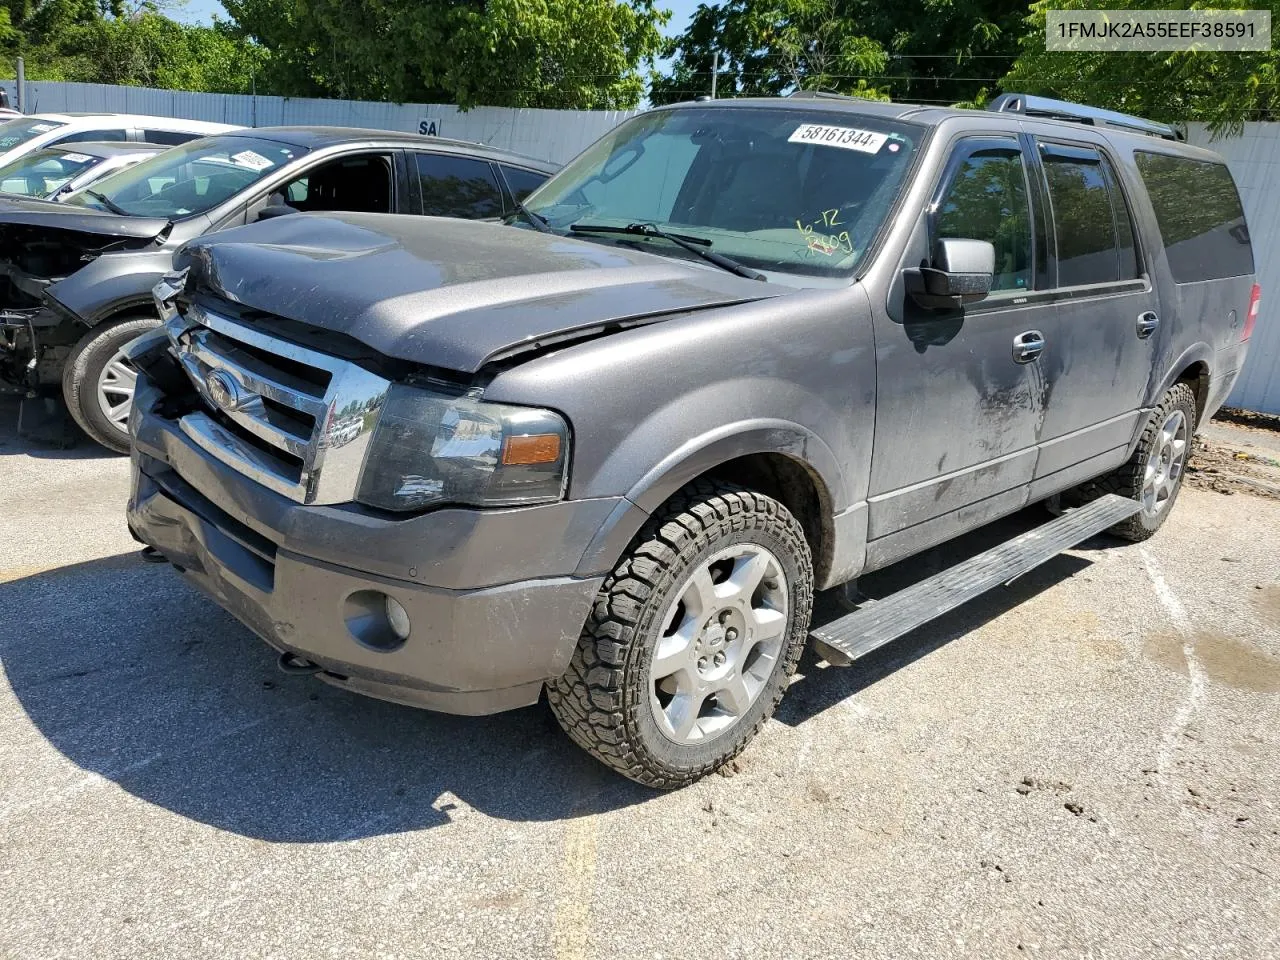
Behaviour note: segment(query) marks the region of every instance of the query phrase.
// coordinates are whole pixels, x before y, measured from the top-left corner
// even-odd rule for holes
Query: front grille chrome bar
[[[165,323],[177,358],[211,412],[190,413],[181,419],[181,430],[201,449],[254,480],[303,504],[345,503],[355,497],[364,455],[391,383],[353,363],[277,338],[197,304]]]

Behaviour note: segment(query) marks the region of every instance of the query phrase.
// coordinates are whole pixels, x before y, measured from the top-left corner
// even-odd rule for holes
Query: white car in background
[[[153,144],[122,142],[78,143],[46,147],[20,156],[8,163],[0,166],[0,193],[38,199],[60,200],[110,174],[170,148]]]
[[[47,146],[91,142],[141,142],[173,147],[198,138],[240,129],[232,125],[174,118],[122,114],[92,113],[49,114],[23,115],[0,124],[0,167],[20,156]]]

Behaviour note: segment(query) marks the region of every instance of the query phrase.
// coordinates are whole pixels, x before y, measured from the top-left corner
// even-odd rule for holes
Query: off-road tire
[[[699,481],[683,489],[647,522],[601,587],[566,674],[547,685],[548,703],[561,726],[579,746],[616,771],[647,786],[672,790],[693,782],[738,756],[771,717],[794,672],[806,640],[813,602],[813,571],[810,550],[800,524],[780,502],[734,485]],[[659,620],[692,567],[716,551],[743,541],[763,545],[777,557],[786,578],[789,621],[775,666],[753,704],[734,725],[701,743],[681,744],[667,738],[654,721],[649,701],[649,663],[663,625]]]
[[[1134,453],[1126,463],[1112,472],[1085,483],[1065,494],[1063,499],[1073,506],[1083,505],[1111,492],[1129,499],[1141,500],[1145,468],[1154,447],[1159,430],[1171,412],[1181,410],[1188,425],[1188,440],[1187,461],[1191,457],[1194,444],[1194,426],[1196,422],[1196,397],[1186,383],[1178,383],[1169,389],[1148,418]],[[1111,534],[1132,542],[1140,542],[1153,536],[1163,524],[1173,508],[1185,477],[1185,466],[1177,481],[1177,486],[1162,510],[1152,518],[1142,511],[1109,529]]]
[[[157,327],[161,321],[154,317],[132,317],[96,326],[87,332],[75,346],[66,360],[62,375],[62,392],[69,412],[79,427],[94,441],[118,453],[129,453],[129,438],[127,432],[119,428],[108,419],[99,404],[98,383],[103,370],[122,346]]]

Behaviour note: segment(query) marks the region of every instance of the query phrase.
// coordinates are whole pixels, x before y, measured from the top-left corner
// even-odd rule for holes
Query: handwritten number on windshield
[[[810,253],[818,253],[829,257],[839,252],[843,252],[850,255],[854,252],[850,236],[847,230],[837,232],[835,228],[843,224],[838,207],[821,211],[820,217],[806,223],[797,218],[796,225]]]

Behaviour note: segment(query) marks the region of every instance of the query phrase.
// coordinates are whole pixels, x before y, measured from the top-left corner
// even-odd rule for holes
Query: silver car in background
[[[60,200],[119,170],[156,155],[168,147],[145,143],[113,142],[87,142],[61,146],[51,146],[23,155],[0,167],[0,193],[38,199]]]

